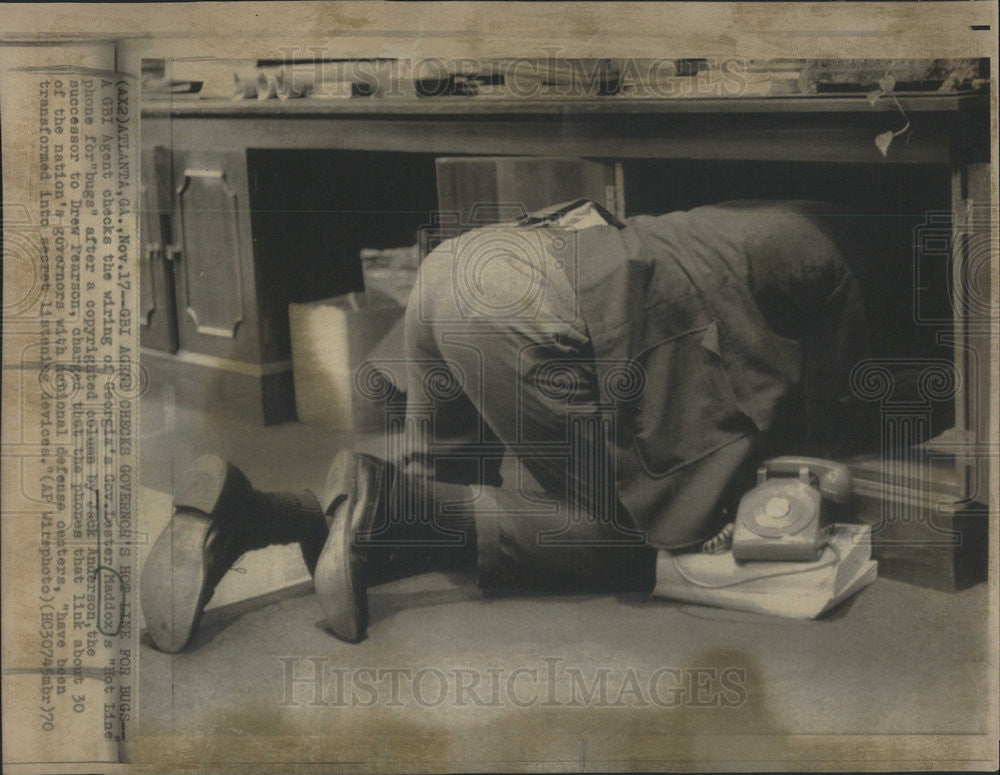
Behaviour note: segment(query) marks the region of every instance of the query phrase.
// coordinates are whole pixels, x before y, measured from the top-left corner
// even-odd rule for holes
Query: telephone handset
[[[818,559],[827,540],[823,505],[825,501],[846,505],[850,500],[852,485],[850,472],[846,466],[817,458],[791,456],[775,458],[764,463],[758,470],[758,485],[743,497],[738,508],[733,535],[732,555],[737,561],[770,560],[809,561]]]

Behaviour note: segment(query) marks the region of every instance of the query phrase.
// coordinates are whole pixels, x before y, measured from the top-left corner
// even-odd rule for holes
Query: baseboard
[[[143,351],[141,362],[148,375],[148,389],[151,396],[164,399],[169,395],[180,404],[192,407],[210,414],[266,425],[296,420],[293,377],[290,366],[275,370],[258,367],[239,370],[169,354],[153,354]]]
[[[986,580],[989,542],[989,510],[985,505],[959,497],[954,466],[900,466],[869,460],[851,462],[854,487],[853,504],[855,519],[872,527],[873,556],[880,562],[879,572],[881,576],[939,590],[956,591]]]

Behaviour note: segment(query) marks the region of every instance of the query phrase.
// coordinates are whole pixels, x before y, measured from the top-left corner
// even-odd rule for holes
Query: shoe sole
[[[191,638],[203,612],[207,575],[206,540],[212,525],[212,518],[196,512],[178,511],[153,545],[142,572],[141,583],[141,603],[149,635],[159,650],[173,654],[184,648]]]
[[[355,577],[351,566],[352,510],[358,501],[358,486],[357,465],[350,454],[341,453],[331,467],[331,475],[326,482],[324,499],[328,503],[326,514],[331,519],[329,533],[316,567],[313,584],[324,616],[319,625],[338,638],[349,643],[357,643],[365,637],[367,620],[366,594]]]

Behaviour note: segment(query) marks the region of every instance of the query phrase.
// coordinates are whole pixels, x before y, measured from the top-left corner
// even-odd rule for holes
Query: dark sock
[[[299,493],[285,492],[254,492],[253,507],[253,519],[247,521],[256,532],[253,543],[259,547],[275,544],[299,543],[308,569],[312,573],[325,542],[328,530],[325,518],[318,500],[312,492],[307,490]]]

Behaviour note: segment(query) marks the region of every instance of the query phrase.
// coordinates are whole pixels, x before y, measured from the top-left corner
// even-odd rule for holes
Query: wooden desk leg
[[[889,364],[874,364],[885,383],[879,398],[882,421],[882,453],[879,460],[857,461],[853,466],[856,518],[871,525],[874,556],[880,561],[879,575],[945,590],[959,589],[986,579],[989,533],[990,476],[997,477],[996,415],[994,374],[997,339],[994,324],[996,299],[994,279],[997,268],[997,226],[990,210],[990,164],[970,161],[956,156],[952,177],[952,216],[935,221],[944,228],[931,230],[934,244],[941,244],[940,258],[946,260],[950,233],[952,326],[941,320],[940,342],[954,346],[954,380],[949,378],[947,364],[926,362],[917,380],[924,402],[894,402]],[[954,391],[956,427],[933,439],[928,438],[932,402],[946,399]]]
[[[991,379],[995,366],[997,334],[992,330],[997,301],[993,288],[997,257],[997,225],[990,209],[990,165],[986,163],[958,163],[953,166],[952,185],[953,240],[952,295],[955,314],[954,335],[956,368],[965,380],[956,405],[956,427],[970,443],[965,455],[959,455],[959,481],[965,498],[985,504],[989,503],[991,468],[996,474],[997,458],[996,449],[991,444],[991,432],[997,428],[996,414],[991,417],[991,404],[996,388]]]

